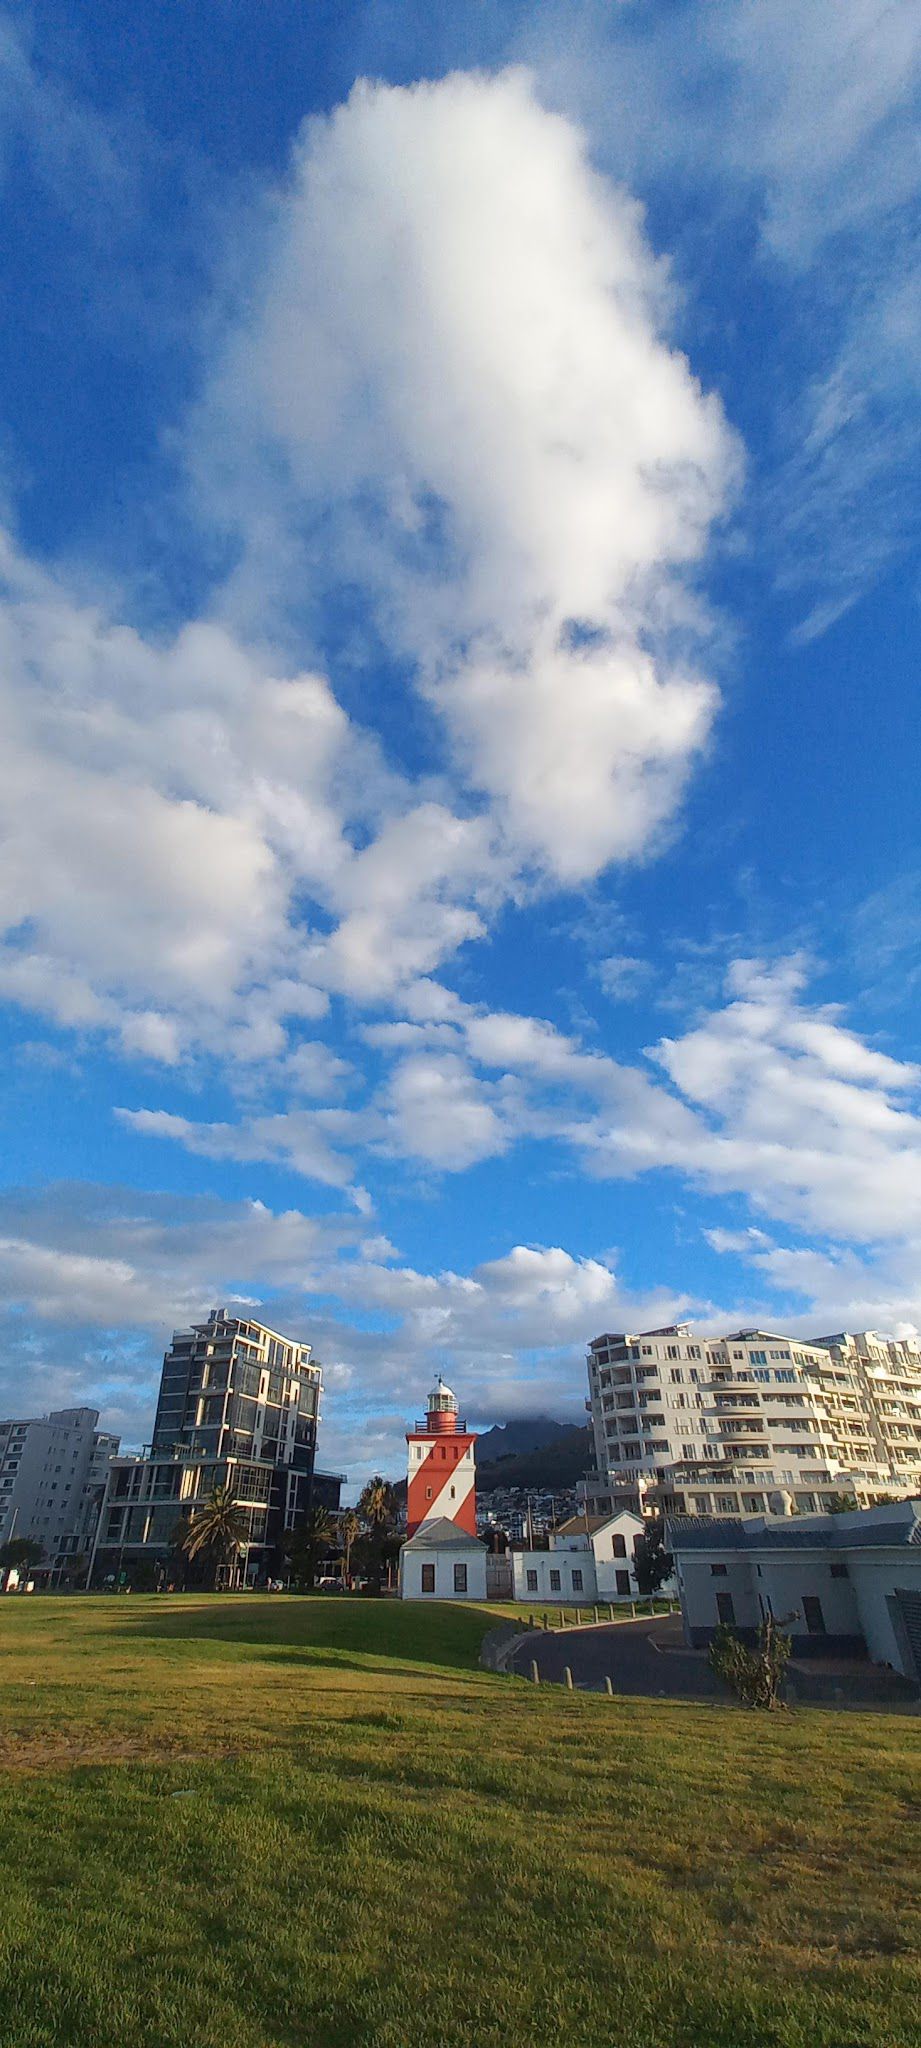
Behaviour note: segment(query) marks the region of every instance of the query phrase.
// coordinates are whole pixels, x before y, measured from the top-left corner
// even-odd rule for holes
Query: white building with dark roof
[[[860,1656],[893,1669],[921,1689],[921,1498],[846,1513],[777,1518],[758,1516],[732,1518],[669,1516],[666,1541],[674,1556],[686,1639],[692,1647],[704,1647],[722,1622],[746,1637],[752,1637],[769,1611],[792,1638],[795,1655]]]

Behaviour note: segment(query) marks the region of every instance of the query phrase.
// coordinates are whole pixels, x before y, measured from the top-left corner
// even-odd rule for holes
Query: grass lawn
[[[729,1707],[571,1695],[480,1672],[476,1655],[493,1611],[326,1598],[130,1597],[0,1600],[0,1841],[4,1874],[0,1923],[0,2048],[535,2048],[912,2048],[921,2042],[921,1725],[914,1717],[803,1711],[768,1719]]]

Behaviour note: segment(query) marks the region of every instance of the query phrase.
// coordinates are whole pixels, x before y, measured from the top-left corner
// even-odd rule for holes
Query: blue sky
[[[780,0],[561,5],[149,5],[128,28],[123,9],[93,1],[0,11],[1,274],[8,314],[0,347],[3,1036],[0,1405],[17,1411],[94,1398],[130,1442],[144,1439],[168,1330],[218,1301],[247,1303],[314,1344],[328,1375],[322,1458],[353,1476],[400,1467],[402,1429],[436,1363],[458,1384],[471,1419],[581,1411],[587,1338],[681,1315],[712,1328],[759,1319],[803,1331],[920,1326],[921,1132],[917,1035],[921,885],[917,819],[919,304],[916,128],[921,32],[910,4],[819,0],[794,21]]]

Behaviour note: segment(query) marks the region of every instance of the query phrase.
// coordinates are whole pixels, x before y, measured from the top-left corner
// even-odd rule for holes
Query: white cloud
[[[396,1067],[388,1091],[390,1133],[396,1149],[433,1166],[457,1170],[506,1151],[511,1136],[501,1117],[468,1066],[456,1054],[411,1054]]]
[[[375,587],[385,632],[416,661],[419,685],[447,722],[459,771],[489,799],[514,848],[569,881],[643,850],[675,808],[693,756],[704,743],[717,698],[670,639],[690,640],[694,621],[678,579],[703,553],[737,471],[737,451],[715,400],[703,396],[684,359],[667,345],[668,281],[649,251],[637,206],[592,173],[578,129],[541,108],[526,74],[460,74],[405,90],[360,83],[331,118],[308,122],[277,211],[276,237],[257,312],[233,341],[199,419],[192,457],[203,504],[243,530],[251,556],[332,507],[337,569]],[[278,500],[279,460],[287,464],[287,489]],[[243,449],[237,475],[228,449]]]
[[[323,1112],[292,1110],[285,1113],[252,1118],[234,1125],[219,1122],[199,1123],[163,1110],[132,1110],[121,1108],[114,1112],[125,1127],[141,1135],[169,1139],[180,1143],[191,1153],[214,1160],[281,1163],[309,1179],[335,1187],[348,1187],[352,1178],[351,1164],[329,1145],[322,1129]]]

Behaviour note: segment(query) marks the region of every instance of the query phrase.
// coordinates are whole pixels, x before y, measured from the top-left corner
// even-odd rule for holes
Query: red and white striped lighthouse
[[[407,1535],[411,1538],[425,1521],[448,1519],[473,1538],[476,1534],[475,1460],[474,1455],[475,1433],[467,1433],[464,1421],[458,1417],[458,1403],[452,1391],[439,1376],[428,1400],[426,1419],[407,1432],[408,1458]]]

